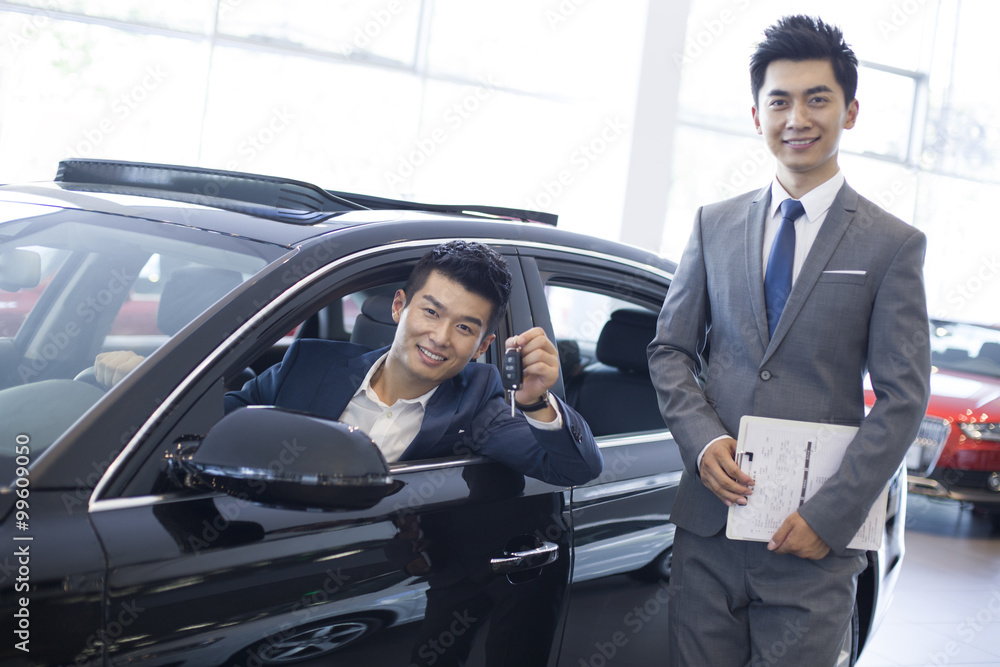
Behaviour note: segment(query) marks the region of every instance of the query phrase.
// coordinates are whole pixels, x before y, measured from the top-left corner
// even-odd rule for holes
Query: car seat
[[[244,282],[242,275],[237,271],[205,266],[187,266],[174,269],[164,284],[157,309],[157,326],[162,333],[172,336],[220,299]],[[239,389],[248,381],[255,378],[256,374],[249,366],[227,382],[227,389]]]
[[[982,345],[978,353],[977,359],[991,362],[1000,368],[1000,343],[990,342],[985,342]]]
[[[221,298],[244,282],[240,272],[218,268],[202,266],[188,266],[174,269],[164,284],[157,309],[157,326],[162,333],[172,336]]]
[[[660,413],[656,393],[649,374],[646,347],[654,337],[657,315],[649,311],[634,309],[622,309],[614,312],[603,328],[597,342],[596,351],[597,363],[589,365],[567,383],[567,402],[586,419],[595,436],[660,429],[665,427]]]
[[[391,344],[396,333],[396,324],[392,317],[392,307],[394,296],[387,294],[376,294],[366,298],[361,307],[361,312],[355,319],[350,341],[373,349],[378,349]]]

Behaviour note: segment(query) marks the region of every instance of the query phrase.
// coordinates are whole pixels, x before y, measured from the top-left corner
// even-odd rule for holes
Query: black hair
[[[439,245],[424,254],[412,271],[405,287],[406,305],[423,286],[433,270],[460,284],[465,289],[486,299],[493,305],[492,315],[484,333],[494,332],[506,311],[511,289],[512,278],[504,257],[488,246],[477,242],[454,240]]]
[[[802,61],[807,60],[826,60],[831,63],[836,80],[843,90],[847,105],[855,99],[858,76],[858,59],[844,39],[842,31],[837,27],[826,23],[820,19],[802,15],[785,16],[764,31],[765,39],[758,44],[750,60],[751,85],[755,108],[759,101],[758,97],[764,82],[767,68],[771,62],[778,60]]]

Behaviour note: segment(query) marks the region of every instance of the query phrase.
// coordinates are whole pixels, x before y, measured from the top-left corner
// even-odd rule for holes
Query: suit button
[[[765,369],[760,372],[759,376],[763,381],[767,381],[771,378],[771,374],[770,371]]]

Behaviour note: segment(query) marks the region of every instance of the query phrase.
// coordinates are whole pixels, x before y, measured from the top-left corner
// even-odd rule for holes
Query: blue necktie
[[[765,274],[764,287],[769,334],[772,338],[778,322],[792,287],[792,282],[795,247],[795,234],[794,221],[804,213],[804,208],[799,200],[787,199],[780,204],[782,220],[771,249]]]

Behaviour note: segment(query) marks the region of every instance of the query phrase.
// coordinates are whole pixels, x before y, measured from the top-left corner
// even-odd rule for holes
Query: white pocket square
[[[826,274],[856,275],[866,275],[867,272],[864,270],[824,270],[823,273]]]

